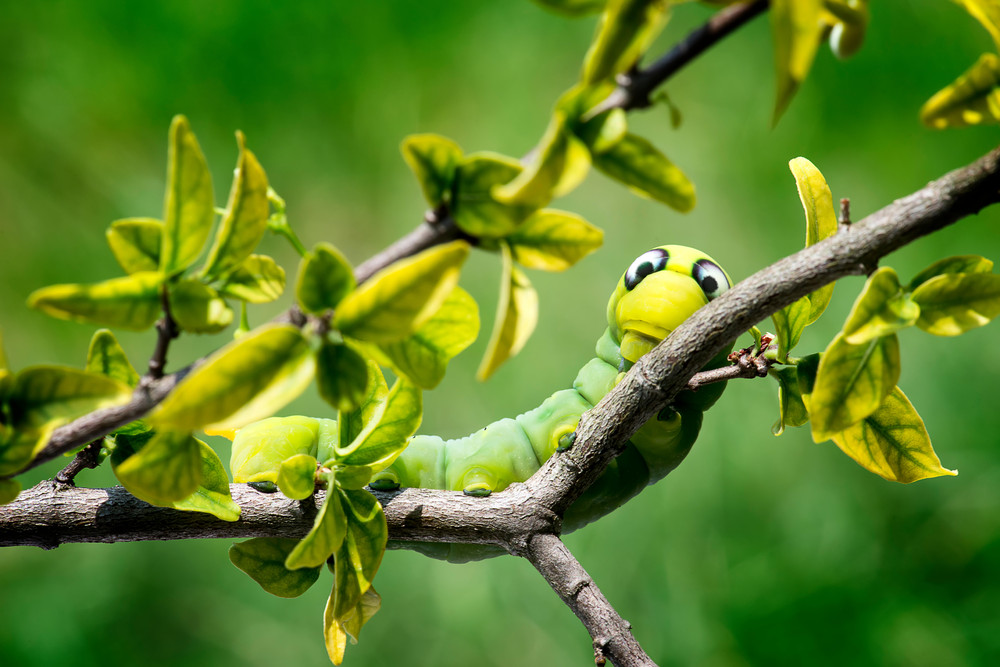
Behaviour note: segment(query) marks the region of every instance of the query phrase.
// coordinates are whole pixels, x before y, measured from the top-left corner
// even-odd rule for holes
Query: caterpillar
[[[374,475],[369,485],[375,491],[415,487],[462,491],[468,495],[485,496],[527,479],[558,450],[571,446],[581,415],[599,402],[617,383],[626,371],[695,311],[730,288],[731,279],[716,261],[698,250],[678,245],[664,245],[648,251],[636,258],[621,277],[607,305],[608,328],[596,343],[596,356],[583,365],[570,388],[557,391],[536,408],[513,418],[503,418],[466,437],[448,440],[428,435],[414,435],[405,450],[391,465]],[[634,434],[626,448],[566,513],[562,529],[568,533],[608,513],[675,468],[688,453],[700,430],[703,411],[712,406],[726,386],[719,382],[694,392],[686,391]],[[233,441],[233,468],[235,478],[248,451],[259,451],[262,437],[270,438],[269,446],[300,451],[302,439],[323,439],[323,433],[337,433],[334,420],[289,417],[264,420],[240,430]],[[412,543],[405,546],[437,558],[460,562],[502,553],[498,548],[486,545]],[[725,365],[728,350],[723,350],[705,368]]]

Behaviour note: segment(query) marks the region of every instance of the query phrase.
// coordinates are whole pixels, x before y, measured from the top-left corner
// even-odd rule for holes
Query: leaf
[[[978,255],[964,255],[945,258],[932,264],[917,274],[906,287],[906,291],[912,291],[931,278],[939,275],[961,273],[991,273],[993,266],[993,261]]]
[[[774,324],[778,345],[777,360],[782,363],[787,362],[787,355],[798,343],[802,332],[807,325],[811,307],[809,295],[800,299],[772,315],[772,320]]]
[[[671,3],[663,0],[609,0],[600,21],[597,35],[586,55],[582,75],[583,82],[589,84],[611,78],[633,66],[646,51],[668,21]]]
[[[630,133],[606,152],[593,155],[593,165],[610,177],[623,183],[631,190],[641,196],[662,202],[680,212],[689,212],[695,205],[695,188],[682,171],[663,154],[644,138]]]
[[[13,502],[18,496],[21,490],[21,484],[16,480],[12,479],[0,478],[0,506]]]
[[[1000,4],[995,0],[956,0],[954,1],[963,6],[969,14],[982,24],[990,34],[998,50],[1000,50]]]
[[[200,254],[211,231],[214,215],[214,198],[210,172],[199,145],[184,116],[178,115],[173,118],[169,134],[167,181],[164,209],[164,224],[160,266],[160,272],[171,275],[184,270],[194,262]]]
[[[773,0],[770,9],[776,65],[777,95],[773,118],[773,125],[777,123],[800,85],[804,81],[810,70],[821,40],[823,28],[821,20],[823,8],[823,0]]]
[[[335,618],[333,612],[336,605],[336,587],[334,587],[326,606],[324,616],[324,635],[329,658],[336,665],[340,665],[343,660],[348,634],[356,644],[361,628],[379,611],[381,604],[381,598],[372,586],[364,593],[356,606],[342,619]]]
[[[171,316],[182,330],[194,333],[216,333],[222,331],[232,323],[234,316],[233,312],[215,290],[196,279],[183,279],[168,284],[168,290]]]
[[[443,379],[449,361],[469,346],[477,337],[480,325],[478,306],[473,298],[460,287],[456,286],[436,313],[408,337],[400,341],[378,345],[378,350],[396,372],[405,376],[422,389],[432,389]]]
[[[601,246],[603,242],[603,231],[594,226],[578,215],[553,209],[544,209],[535,213],[506,239],[510,245],[514,261],[527,268],[549,271],[563,271]]]
[[[898,382],[900,367],[898,340],[895,334],[872,340],[863,345],[852,345],[846,342],[844,334],[840,333],[830,344],[822,355],[808,406],[814,441],[821,442],[850,427],[874,412]]]
[[[939,275],[924,282],[913,291],[912,298],[920,310],[917,326],[930,333],[941,336],[955,336],[988,323],[1000,313],[1000,275],[988,273],[949,273]]]
[[[832,439],[842,451],[866,469],[890,481],[908,483],[923,479],[947,475],[956,475],[957,471],[945,469],[933,449],[923,421],[907,398],[896,386],[874,413],[841,433],[833,434]]]
[[[229,558],[234,565],[252,578],[267,592],[278,597],[291,598],[300,596],[317,581],[322,566],[289,570],[283,564],[299,540],[280,538],[254,538],[247,541],[232,545],[229,550]]]
[[[337,446],[334,451],[336,463],[348,466],[365,466],[380,469],[389,466],[404,449],[410,437],[414,435],[422,420],[422,391],[404,378],[397,379],[381,407],[380,413],[366,423],[365,428],[351,441],[344,446]]]
[[[18,429],[39,428],[51,422],[65,422],[94,411],[128,402],[132,395],[132,388],[118,380],[67,367],[42,365],[25,368],[16,375],[9,399],[12,422]]]
[[[779,385],[778,397],[779,409],[779,418],[772,427],[772,433],[776,436],[781,435],[787,426],[796,427],[806,424],[809,420],[809,414],[804,404],[800,390],[797,368],[793,366],[786,366],[777,368],[773,367],[769,370],[769,374],[776,379]]]
[[[350,443],[354,441],[367,425],[378,419],[383,412],[383,405],[387,398],[389,391],[387,384],[379,367],[374,361],[367,360],[368,373],[367,394],[357,409],[347,412],[340,412],[338,426],[338,436],[335,446],[341,442]],[[317,457],[320,461],[327,462],[334,456],[334,448],[329,448],[326,454],[321,452]]]
[[[821,357],[821,353],[815,353],[810,355],[800,358],[796,366],[797,375],[800,395],[806,395],[812,393],[815,383],[818,367]]]
[[[321,420],[309,417],[294,416],[278,418],[270,418],[257,421],[239,430],[233,439],[230,465],[235,483],[264,481],[276,482],[282,462],[298,455],[317,457],[317,447]]]
[[[537,4],[556,13],[571,17],[578,17],[602,11],[608,0],[532,0]]]
[[[340,548],[347,531],[347,521],[344,510],[341,505],[341,497],[337,492],[334,484],[330,483],[323,503],[315,519],[312,529],[295,547],[285,560],[285,567],[290,570],[322,566],[328,558]]]
[[[28,306],[39,310],[54,317],[104,326],[141,330],[147,329],[156,321],[161,309],[159,289],[164,279],[163,274],[155,272],[141,272],[127,276],[89,285],[79,284],[67,284],[48,286],[35,291],[28,297]]]
[[[336,308],[343,298],[355,288],[356,282],[351,266],[343,255],[330,243],[320,243],[303,258],[299,269],[296,290],[296,299],[305,312],[320,313],[328,309]]]
[[[337,483],[340,488],[344,489],[357,490],[362,489],[367,486],[375,472],[378,472],[386,466],[371,467],[373,466],[346,466],[336,465],[335,468]]]
[[[150,422],[179,430],[200,430],[206,428],[221,430],[240,427],[268,416],[298,396],[312,380],[315,363],[306,337],[294,326],[274,324],[261,327],[222,348],[188,375],[149,417]]]
[[[279,488],[286,497],[295,500],[303,500],[311,496],[315,491],[316,483],[317,461],[315,457],[305,454],[298,454],[283,461],[280,465],[276,481]]]
[[[369,588],[377,572],[386,548],[388,533],[385,516],[382,508],[375,497],[367,491],[337,489],[347,520],[347,534],[341,551],[336,554],[339,561],[345,548],[359,589],[358,596]],[[353,593],[339,598],[335,610],[337,618],[343,618],[349,610],[358,603]],[[337,582],[339,588],[340,580],[338,575]]]
[[[0,331],[0,371],[8,370],[9,366],[3,342],[3,333],[1,328]]]
[[[820,171],[807,158],[799,157],[789,161],[789,167],[795,179],[800,200],[803,206],[806,219],[806,248],[835,234],[839,226],[830,189]],[[831,299],[834,287],[833,282],[809,294],[810,311],[806,325],[814,323],[826,309]]]
[[[139,375],[128,359],[124,351],[111,331],[106,328],[96,331],[90,342],[85,370],[89,373],[109,377],[133,388],[139,383]]]
[[[329,404],[339,411],[346,412],[358,407],[367,395],[368,372],[366,360],[352,348],[344,344],[324,342],[317,353],[317,365],[316,374],[317,386],[321,397]]]
[[[399,146],[405,161],[417,178],[426,201],[433,209],[448,201],[458,166],[462,159],[462,149],[453,141],[438,134],[419,134],[407,136]]]
[[[868,0],[824,0],[824,8],[831,13],[832,25],[829,38],[831,51],[838,59],[845,60],[854,55],[862,47],[870,19]]]
[[[972,67],[960,76],[951,84],[933,95],[920,109],[920,119],[926,125],[935,129],[954,128],[997,123],[1000,119],[1000,57],[991,53],[984,53]]]
[[[537,294],[525,275],[514,266],[511,251],[506,243],[501,242],[502,270],[500,297],[493,329],[486,353],[477,373],[477,378],[484,382],[508,359],[516,355],[524,346],[537,324],[538,312],[538,299]]]
[[[220,293],[254,304],[271,302],[280,297],[285,287],[285,270],[269,256],[252,254],[238,266],[233,269],[223,277],[223,282],[219,289]]]
[[[140,499],[155,505],[170,506],[175,502],[183,500],[197,491],[201,479],[202,461],[199,441],[185,431],[160,430],[136,453],[114,467],[115,476],[130,493]]]
[[[211,514],[224,521],[235,522],[240,518],[241,508],[232,500],[228,476],[219,457],[211,447],[201,440],[196,439],[199,445],[199,454],[201,458],[201,480],[196,491],[185,499],[172,503],[172,508],[184,511],[193,511]]]
[[[11,476],[19,472],[32,461],[39,452],[46,446],[52,433],[62,422],[57,420],[38,427],[20,428],[16,430],[8,429],[0,429],[0,434],[8,433],[6,439],[0,438],[0,478]]]
[[[161,244],[164,225],[162,221],[150,218],[127,218],[112,222],[106,233],[108,243],[116,260],[126,273],[155,272],[159,270]]]
[[[460,164],[457,171],[451,213],[458,227],[469,235],[477,237],[499,238],[507,235],[526,219],[535,209],[530,206],[510,206],[497,201],[493,194],[493,187],[510,182],[522,172],[523,168],[516,160],[499,154],[482,152],[469,155]]]
[[[882,267],[870,276],[849,315],[843,329],[847,343],[854,345],[861,345],[875,338],[882,337],[914,324],[920,312],[919,306],[902,291],[896,272],[891,267]]]
[[[446,244],[435,246],[412,257],[401,260],[380,271],[341,301],[333,318],[333,325],[347,336],[376,343],[391,343],[407,337],[416,330],[438,310],[457,283],[462,264],[468,255],[469,245],[463,241],[454,241]]]

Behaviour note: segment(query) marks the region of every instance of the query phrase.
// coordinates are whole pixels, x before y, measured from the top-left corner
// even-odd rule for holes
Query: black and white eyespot
[[[692,268],[692,275],[709,300],[713,299],[719,296],[730,288],[729,281],[724,271],[715,263],[707,259],[701,259]]]
[[[653,273],[665,269],[669,259],[669,254],[666,250],[657,248],[646,252],[636,258],[625,273],[624,283],[627,290],[632,290],[647,276]]]

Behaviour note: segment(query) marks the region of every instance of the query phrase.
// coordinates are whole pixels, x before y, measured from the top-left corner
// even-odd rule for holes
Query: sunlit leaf
[[[778,345],[777,357],[780,363],[786,362],[788,353],[798,344],[802,332],[808,324],[811,308],[811,303],[809,297],[803,297],[781,310],[771,315],[774,324]]]
[[[608,0],[600,22],[597,35],[586,55],[582,76],[583,83],[592,83],[607,79],[627,70],[643,55],[661,31],[669,17],[671,3],[664,0]]]
[[[168,284],[168,290],[171,314],[176,323],[182,330],[194,333],[216,333],[223,330],[233,322],[234,313],[216,291],[198,280],[190,279],[182,279]]]
[[[408,440],[416,431],[422,420],[422,391],[403,377],[397,379],[381,407],[381,412],[369,421],[355,439],[335,449],[335,459],[337,463],[350,466],[366,466],[383,468],[391,464],[405,447]]]
[[[384,406],[389,390],[382,372],[377,363],[368,359],[367,364],[368,370],[367,393],[357,409],[346,412],[341,412],[339,416],[338,427],[339,436],[335,444],[353,442],[365,428],[383,414]],[[333,458],[335,449],[331,447],[324,452],[320,452],[317,458],[321,461],[326,462]]]
[[[22,370],[16,376],[8,399],[13,423],[17,428],[37,428],[54,421],[67,421],[99,409],[128,402],[132,394],[132,387],[115,379],[67,367],[55,366],[33,366]]]
[[[356,490],[362,489],[367,486],[375,472],[378,472],[386,467],[385,465],[373,466],[351,466],[335,465],[337,483],[339,487],[343,489]]]
[[[330,483],[322,506],[317,514],[312,528],[306,536],[298,543],[285,560],[285,567],[290,570],[320,566],[341,547],[348,527],[344,509],[341,504],[341,498],[334,485]]]
[[[777,95],[773,118],[775,125],[783,113],[800,85],[809,73],[821,40],[823,28],[821,20],[823,9],[823,0],[772,0],[770,10],[776,67]]]
[[[202,461],[199,441],[187,432],[163,430],[157,432],[138,452],[124,460],[120,465],[114,466],[115,475],[124,487],[133,495],[140,499],[155,505],[168,505],[183,500],[197,491],[201,479]]]
[[[164,209],[164,225],[159,270],[168,276],[181,271],[193,263],[200,254],[211,231],[214,215],[214,197],[210,172],[199,145],[185,117],[179,115],[174,117],[169,133],[167,181]]]
[[[493,188],[510,182],[522,172],[523,168],[517,160],[499,154],[482,152],[468,155],[460,164],[457,170],[453,204],[450,210],[458,227],[472,236],[498,238],[509,234],[535,210],[533,206],[510,206],[497,201],[493,195]]]
[[[769,374],[776,379],[779,385],[778,397],[779,409],[779,418],[772,427],[773,434],[777,436],[782,434],[785,428],[801,426],[807,423],[810,418],[803,402],[800,390],[797,368],[792,365],[770,369]]]
[[[607,3],[607,0],[532,0],[537,4],[556,13],[572,17],[577,17],[601,11]]]
[[[53,431],[61,424],[62,420],[50,422],[39,427],[11,429],[2,429],[8,432],[6,439],[0,438],[0,478],[10,476],[20,471],[31,462],[34,458],[47,444]]]
[[[889,267],[881,267],[869,277],[863,290],[859,295],[843,328],[843,332],[847,342],[853,345],[861,345],[875,338],[887,335],[914,324],[920,312],[920,308],[903,291],[895,271]]]
[[[230,466],[234,482],[241,483],[264,481],[276,482],[281,462],[298,455],[317,457],[317,448],[321,420],[302,416],[261,419],[240,429],[233,439]]]
[[[924,104],[920,111],[920,119],[927,126],[938,129],[997,123],[1000,119],[1000,57],[991,53],[984,53],[974,65],[951,84],[934,95]]]
[[[300,596],[314,584],[319,577],[321,566],[288,570],[283,563],[298,543],[298,540],[281,538],[254,538],[250,540],[232,545],[229,550],[229,558],[234,565],[252,578],[267,592],[282,598],[292,598]]]
[[[336,588],[332,591],[327,603],[324,615],[324,635],[329,658],[336,665],[340,665],[343,660],[348,635],[356,644],[361,628],[379,611],[381,604],[381,598],[373,587],[369,587],[362,596],[357,605],[342,619],[335,618],[334,611],[336,604]]]
[[[332,244],[321,242],[303,258],[299,268],[296,290],[296,299],[305,312],[318,313],[337,307],[343,298],[355,288],[356,282],[351,266],[344,256]]]
[[[0,478],[0,506],[13,502],[18,496],[21,490],[21,483],[14,479]]]
[[[414,256],[397,262],[379,272],[342,300],[337,308],[333,321],[334,326],[348,336],[371,342],[388,343],[404,339],[416,330],[438,310],[457,283],[461,267],[469,252],[469,245],[463,241],[454,241],[446,244],[435,246]]]
[[[67,284],[48,286],[35,291],[28,297],[28,305],[54,317],[104,326],[141,330],[147,329],[156,321],[161,309],[159,290],[164,280],[163,274],[155,272],[141,272],[124,277],[93,284]]]
[[[107,329],[101,329],[96,332],[92,338],[89,346],[85,370],[89,373],[107,376],[133,388],[138,384],[139,375],[128,359],[124,351],[111,331]]]
[[[912,291],[931,278],[943,274],[966,273],[991,273],[993,266],[993,261],[978,255],[964,255],[962,256],[952,256],[935,262],[917,274],[906,287],[906,291]]]
[[[807,158],[799,157],[789,161],[789,167],[795,179],[798,192],[804,210],[806,221],[806,248],[835,234],[839,226],[830,189],[820,171]],[[820,288],[809,295],[810,311],[806,325],[815,322],[826,309],[832,296],[834,284],[830,284]]]
[[[349,411],[359,406],[367,394],[368,371],[366,361],[357,351],[346,345],[339,343],[324,342],[317,354],[316,380],[320,396],[338,411]]]
[[[458,165],[462,159],[462,149],[453,141],[438,134],[419,134],[407,136],[402,142],[400,148],[404,159],[417,178],[424,196],[429,205],[434,208],[446,202],[450,194]]]
[[[500,298],[493,330],[486,353],[477,373],[477,377],[482,381],[487,379],[508,359],[516,355],[524,346],[537,324],[538,312],[538,299],[537,294],[527,278],[514,264],[509,246],[505,243],[501,243],[502,269]]]
[[[982,24],[990,34],[998,50],[1000,50],[1000,4],[995,0],[953,0],[965,8],[967,12]]]
[[[916,323],[922,329],[938,336],[955,336],[988,323],[1000,313],[1000,275],[989,273],[947,273],[928,279],[913,291],[912,299],[919,306],[920,312]]]
[[[280,465],[276,481],[279,488],[286,497],[295,500],[303,500],[314,494],[315,488],[315,480],[317,468],[317,461],[315,457],[305,454],[298,454],[283,461]]]
[[[196,439],[199,444],[199,454],[201,458],[201,479],[198,487],[193,494],[182,500],[171,503],[174,509],[207,513],[225,521],[234,522],[240,518],[241,508],[232,500],[228,476],[219,457],[211,447],[204,442]]]
[[[375,497],[367,491],[337,489],[347,520],[347,535],[343,545],[346,548],[361,594],[370,587],[379,567],[387,544],[388,532],[386,521],[382,508]],[[338,601],[337,616],[342,619],[348,610],[356,604],[356,600],[350,600],[348,596]],[[337,553],[338,560],[343,551]]]
[[[623,183],[631,190],[639,195],[659,201],[681,212],[691,211],[695,204],[695,188],[682,171],[663,154],[644,138],[629,133],[606,152],[593,155],[593,165],[610,177]]]
[[[128,218],[112,222],[106,233],[108,243],[116,260],[126,273],[151,272],[159,271],[160,251],[164,225],[162,221],[150,218]]]
[[[220,293],[251,303],[265,303],[273,301],[280,297],[285,287],[285,270],[269,256],[252,254],[238,266],[233,269],[223,277],[223,283],[219,288]]]
[[[588,222],[578,215],[553,209],[543,209],[532,215],[525,223],[506,239],[510,245],[514,261],[527,268],[551,271],[563,271],[601,246],[603,239],[603,231]]]

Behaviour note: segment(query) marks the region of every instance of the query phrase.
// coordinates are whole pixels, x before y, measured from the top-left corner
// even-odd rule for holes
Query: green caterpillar
[[[638,256],[621,278],[607,306],[608,328],[595,346],[597,355],[581,368],[571,388],[555,392],[538,407],[516,417],[502,419],[466,437],[450,440],[424,435],[414,436],[397,460],[373,477],[369,487],[379,490],[415,487],[462,491],[469,495],[484,496],[529,478],[552,454],[571,445],[580,417],[616,385],[624,371],[698,309],[730,288],[731,282],[725,271],[707,255],[687,247],[667,244]],[[614,510],[646,486],[662,478],[683,460],[699,433],[703,414],[725,390],[722,382],[694,392],[683,392],[673,404],[637,431],[626,448],[564,516],[564,532],[572,531]],[[232,465],[235,481],[247,481],[238,476],[252,452],[260,452],[263,438],[273,458],[275,450],[302,451],[304,441],[318,442],[321,451],[324,441],[338,437],[335,420],[292,417],[267,419],[240,430],[234,439]],[[441,544],[405,545],[432,556],[453,561],[476,559],[500,553],[498,548],[480,545]],[[725,363],[728,350],[717,356],[707,367],[717,367]]]

